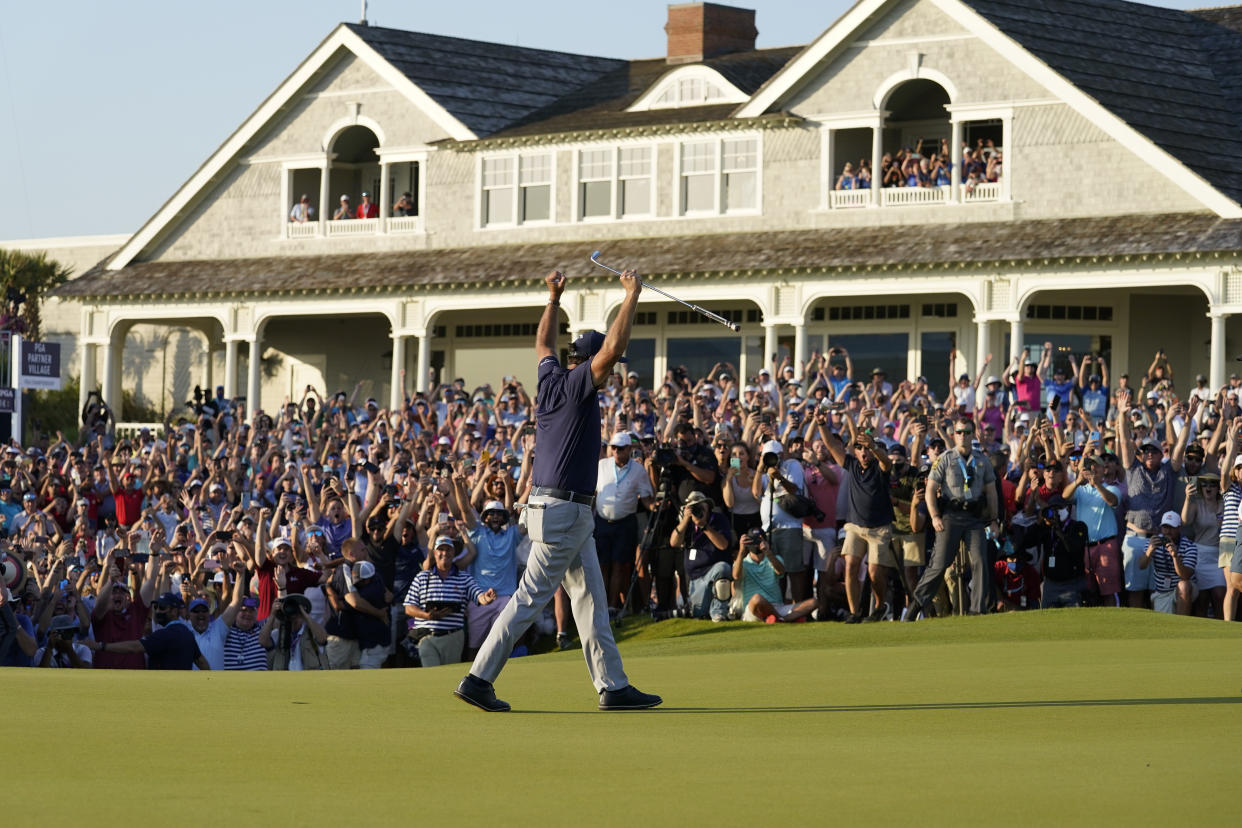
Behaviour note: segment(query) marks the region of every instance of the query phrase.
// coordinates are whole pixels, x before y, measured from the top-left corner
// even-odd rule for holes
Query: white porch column
[[[1022,318],[1017,318],[1010,321],[1010,333],[1011,337],[1009,358],[1012,360],[1021,356],[1023,349],[1024,330]]]
[[[764,351],[760,366],[756,369],[756,373],[765,368],[772,370],[771,366],[771,362],[778,350],[777,327],[777,323],[770,323],[764,322],[764,329],[765,334],[764,347]],[[771,379],[775,380],[776,376]]]
[[[968,366],[967,371],[971,373],[972,382],[980,369],[991,347],[990,341],[991,331],[989,320],[976,320],[977,332],[975,360],[973,367]]]
[[[78,409],[79,413],[85,409],[88,394],[95,389],[98,384],[96,366],[98,345],[94,343],[84,343],[82,347],[79,400]]]
[[[882,131],[883,121],[882,116],[872,128],[872,157],[871,161],[872,171],[872,193],[873,205],[879,207],[882,203],[882,177],[883,135]]]
[[[204,344],[204,350],[201,357],[201,381],[204,392],[214,396],[214,388],[213,381],[211,341],[207,338]]]
[[[951,200],[955,203],[961,203],[961,174],[962,152],[963,123],[955,118],[952,122],[952,133],[950,149],[952,166],[951,173]]]
[[[256,334],[253,338],[246,338],[249,347],[246,404],[246,411],[248,418],[253,416],[261,407],[260,400],[261,386],[260,388],[262,343],[260,335]]]
[[[391,188],[389,178],[390,165],[387,163],[381,163],[381,176],[379,200],[380,233],[387,233],[387,221],[389,217],[390,204],[391,200]]]
[[[807,334],[805,321],[794,324],[795,342],[793,360],[795,373],[799,380],[805,384],[806,378],[803,373],[803,364],[807,358]]]
[[[291,182],[293,175],[293,170],[286,168],[282,168],[281,175],[281,208],[276,213],[280,222],[278,237],[283,238],[288,236],[289,215],[291,211]]]
[[[406,360],[406,338],[404,334],[393,333],[392,338],[393,352],[392,350],[391,385],[389,411],[398,411],[403,407],[404,399],[404,371]]]
[[[225,389],[225,396],[230,399],[237,397],[238,374],[239,340],[234,338],[227,338],[225,344],[225,372],[223,384]]]
[[[833,205],[832,200],[832,193],[835,188],[836,177],[835,168],[836,162],[834,150],[834,144],[835,130],[828,128],[824,128],[824,156],[826,168],[824,179],[823,197],[822,209],[831,209]]]
[[[1010,140],[1012,135],[1011,126],[1012,119],[1009,117],[1002,118],[1002,151],[1006,157],[1003,163],[1000,179],[1000,199],[1008,202],[1011,198],[1010,177],[1008,168],[1008,157],[1010,153]]]
[[[103,346],[104,373],[102,387],[102,395],[105,405],[112,410],[115,418],[119,421],[121,414],[120,364],[122,357],[124,340],[123,336],[119,342],[114,335],[108,343]]]
[[[319,206],[319,232],[321,236],[326,235],[326,223],[331,217],[330,191],[329,187],[330,169],[330,161],[326,158],[321,168],[321,176]]]
[[[661,386],[668,368],[667,348],[668,341],[662,321],[657,329],[655,340],[655,347],[652,370],[653,377],[640,377],[640,382],[646,383],[651,387],[658,390]]]
[[[430,371],[431,343],[431,328],[417,334],[419,342],[418,350],[417,369],[418,375],[414,386],[425,394],[429,394],[431,390],[431,384],[429,376]]]
[[[1211,320],[1211,335],[1209,384],[1213,390],[1218,389],[1225,384],[1226,348],[1226,324],[1229,314],[1213,311],[1208,313]]]

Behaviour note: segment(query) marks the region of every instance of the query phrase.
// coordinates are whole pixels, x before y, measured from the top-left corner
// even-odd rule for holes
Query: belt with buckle
[[[1090,541],[1087,546],[1097,546],[1102,544],[1107,543],[1115,539],[1117,535],[1114,535],[1099,539],[1095,541]]]
[[[534,486],[531,491],[532,495],[548,497],[561,500],[568,501],[588,506],[592,506],[594,502],[594,495],[585,494],[564,489],[539,486]]]

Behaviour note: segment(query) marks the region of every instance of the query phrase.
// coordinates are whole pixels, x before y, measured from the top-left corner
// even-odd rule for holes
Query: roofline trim
[[[119,270],[132,261],[145,249],[175,225],[181,212],[198,198],[239,154],[249,141],[274,119],[341,49],[348,50],[410,100],[455,139],[466,140],[475,137],[473,132],[432,99],[342,23],[337,26],[292,72],[127,242],[106,266],[110,270]]]
[[[466,141],[447,140],[435,145],[454,152],[473,152],[535,145],[589,143],[611,140],[709,132],[735,132],[745,130],[766,130],[797,127],[806,123],[805,119],[782,113],[750,119],[729,118],[698,122],[680,122],[552,133],[533,133],[528,135],[491,137]]]

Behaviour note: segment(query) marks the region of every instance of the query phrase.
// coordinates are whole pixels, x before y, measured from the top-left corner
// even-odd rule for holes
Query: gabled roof
[[[480,137],[485,137],[516,123],[578,89],[626,66],[622,60],[484,42],[366,25],[347,23],[346,27],[395,68]]]
[[[642,261],[647,276],[756,274],[763,273],[819,273],[890,267],[912,272],[974,266],[994,268],[999,261],[1024,263],[1104,257],[1110,261],[1149,256],[1235,258],[1242,249],[1242,219],[1222,219],[1208,212],[952,224],[923,223],[904,227],[900,233],[859,232],[852,227],[744,233],[680,235],[610,240],[600,245],[605,261]],[[349,293],[470,284],[502,285],[530,281],[555,268],[576,279],[602,275],[588,260],[590,248],[581,240],[366,253],[235,259],[134,262],[115,272],[102,264],[53,291],[59,298],[137,299],[164,296],[223,298],[322,291]]]
[[[1189,12],[1115,0],[961,0],[1020,45],[1154,143],[1236,201],[1242,201],[1242,119],[1239,71],[1242,66],[1242,33],[1235,29],[1240,16],[1237,9],[1217,9]]]
[[[671,67],[663,57],[624,62],[614,71],[569,93],[517,124],[493,135],[498,138],[561,133],[590,129],[610,129],[641,126],[724,120],[736,108],[736,104],[722,104],[629,112],[628,107],[672,69],[700,65],[714,69],[745,94],[750,95],[800,51],[801,47],[783,47],[742,52],[707,59],[698,63]]]

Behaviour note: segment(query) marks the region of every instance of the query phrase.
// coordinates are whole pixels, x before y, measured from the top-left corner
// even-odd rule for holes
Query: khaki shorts
[[[356,669],[360,668],[360,653],[359,644],[356,639],[347,639],[332,635],[327,638],[326,651],[329,666],[331,670]]]
[[[1232,538],[1221,537],[1219,540],[1218,555],[1218,568],[1228,570],[1231,565],[1235,547],[1236,539]]]
[[[897,563],[892,551],[892,524],[880,527],[861,527],[852,523],[845,523],[844,528],[845,537],[841,554],[852,557],[863,557],[866,551],[868,564],[896,567]]]
[[[926,562],[926,534],[920,533],[894,536],[892,542],[895,555],[899,553],[905,567],[914,567],[923,566]]]

